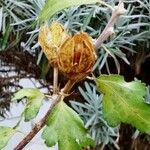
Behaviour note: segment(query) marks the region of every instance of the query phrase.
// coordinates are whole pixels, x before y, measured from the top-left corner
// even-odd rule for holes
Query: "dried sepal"
[[[58,58],[58,54],[59,48],[62,44],[69,36],[65,30],[62,24],[61,24],[57,22],[54,22],[49,26],[47,23],[42,26],[41,27],[39,32],[39,36],[38,41],[40,45],[41,46],[43,51],[51,64],[53,63],[57,63]]]
[[[72,38],[68,38],[62,45],[60,48],[59,55],[59,69],[63,72],[67,73],[71,72],[72,68],[69,66],[73,66],[73,61],[72,61],[74,58],[74,40]]]
[[[58,62],[59,70],[61,70],[69,79],[74,80],[80,80],[87,76],[91,71],[96,59],[96,56],[93,43],[92,44],[92,39],[87,33],[81,32],[76,34],[71,38],[66,39],[66,41],[61,45],[59,53],[59,64]]]

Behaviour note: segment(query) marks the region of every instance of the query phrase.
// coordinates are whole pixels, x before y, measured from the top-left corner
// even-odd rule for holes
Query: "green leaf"
[[[15,94],[13,99],[11,100],[14,101],[15,101],[24,97],[27,97],[27,103],[24,111],[25,121],[28,121],[34,118],[35,118],[39,111],[40,107],[42,103],[42,101],[44,98],[44,94],[39,91],[41,90],[30,88],[24,88],[26,89],[22,89],[16,93]]]
[[[84,147],[86,147],[89,145],[93,146],[94,144],[93,140],[90,137],[87,132],[87,128],[86,130],[82,121],[79,117],[78,114],[69,107],[62,101],[58,104],[57,104],[50,115],[47,122],[47,126],[43,132],[43,137],[45,140],[46,145],[50,147],[54,145],[58,142],[58,144],[59,150],[80,150]]]
[[[47,0],[46,3],[39,16],[39,20],[47,20],[47,19],[52,17],[55,13],[65,8],[69,8],[68,7],[80,5],[87,4],[102,3],[102,4],[107,5],[104,1],[100,0],[60,0],[62,1],[58,0]]]
[[[146,93],[146,86],[138,80],[130,82],[125,82],[122,76],[118,75],[101,75],[100,77],[96,79],[97,86],[98,90],[104,94],[103,105],[103,114],[109,125],[114,126],[116,126],[121,123],[121,122],[130,124],[138,129],[143,132],[150,133],[150,105],[145,103],[144,101],[144,97]]]
[[[13,128],[0,126],[0,138],[1,136],[0,141],[0,149],[4,148],[7,144],[9,140],[13,135],[15,132],[15,130]]]

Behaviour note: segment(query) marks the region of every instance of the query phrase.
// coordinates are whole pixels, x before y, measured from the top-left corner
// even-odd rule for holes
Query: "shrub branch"
[[[49,109],[45,116],[33,127],[32,131],[29,132],[26,136],[14,149],[15,150],[22,150],[33,138],[44,126],[45,125],[48,118],[48,117],[52,111],[52,110],[61,100],[61,99],[65,97],[65,94],[69,94],[68,93],[71,89],[75,83],[75,81],[69,80],[62,91],[62,92],[57,95],[52,95],[55,96],[54,100],[53,100]],[[108,23],[103,31],[96,41],[94,45],[95,45],[95,49],[98,49],[101,45],[108,37],[114,33],[114,25],[117,20],[118,19],[120,15],[124,14],[126,12],[126,8],[125,10],[123,0],[120,0],[118,6],[112,11],[112,15]],[[56,81],[54,81],[55,88],[58,86],[56,86],[57,82],[57,78]],[[56,92],[56,88],[55,90],[54,88],[54,93]],[[58,73],[56,72],[55,72],[56,74]]]
[[[15,150],[22,150],[34,137],[44,126],[46,123],[49,115],[52,111],[55,106],[65,97],[65,94],[68,94],[71,89],[75,83],[75,81],[69,80],[60,94],[59,92],[59,95],[53,95],[54,100],[52,102],[48,111],[44,117],[36,124],[35,125],[33,128],[26,136],[14,149]]]
[[[108,39],[108,37],[112,35],[113,33],[114,35],[114,25],[116,21],[117,21],[121,14],[122,16],[126,11],[125,7],[124,9],[124,4],[123,0],[120,0],[118,6],[117,5],[113,11],[112,10],[112,15],[108,23],[101,34],[100,35],[96,41],[94,45],[95,45],[95,49],[98,49],[104,41]]]

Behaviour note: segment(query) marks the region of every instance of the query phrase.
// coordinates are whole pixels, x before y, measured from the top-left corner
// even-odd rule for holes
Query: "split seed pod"
[[[65,30],[62,24],[61,24],[57,22],[53,22],[50,26],[47,24],[44,25],[40,28],[38,40],[39,43],[42,48],[42,49],[46,56],[49,61],[50,64],[56,64],[58,59],[58,54],[59,48],[61,45],[69,36]]]
[[[59,58],[59,62],[58,64],[59,70],[63,72],[69,79],[74,80],[80,80],[86,77],[91,71],[96,59],[96,56],[93,43],[92,44],[92,39],[87,33],[81,32],[76,34],[71,38],[69,38],[61,45],[58,58]]]

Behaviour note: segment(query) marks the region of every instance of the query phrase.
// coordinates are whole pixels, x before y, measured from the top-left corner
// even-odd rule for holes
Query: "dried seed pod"
[[[63,72],[69,79],[74,80],[80,80],[87,76],[91,71],[96,59],[96,56],[93,43],[92,42],[92,38],[87,34],[83,32],[81,32],[76,34],[71,38],[69,38],[61,45],[58,58],[59,58],[59,62],[58,64],[59,70]]]
[[[48,59],[50,63],[50,64],[55,63],[57,62],[58,54],[59,47],[61,46],[61,45],[69,36],[65,30],[62,24],[61,24],[57,22],[53,22],[50,27],[48,24],[43,25],[40,29],[39,34],[38,41],[40,45],[41,46],[43,51]]]

